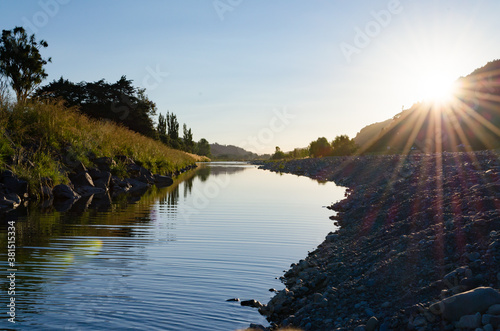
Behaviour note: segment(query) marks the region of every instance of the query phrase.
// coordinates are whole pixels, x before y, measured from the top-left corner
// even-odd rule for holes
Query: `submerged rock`
[[[255,308],[259,308],[263,307],[263,304],[256,300],[252,299],[253,300],[249,300],[241,301],[241,306],[247,306]]]

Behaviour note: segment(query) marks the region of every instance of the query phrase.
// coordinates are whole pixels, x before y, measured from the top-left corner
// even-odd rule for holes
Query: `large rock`
[[[106,192],[106,190],[102,188],[91,186],[78,186],[80,187],[76,187],[75,190],[80,196],[90,196],[96,194],[102,194]]]
[[[154,175],[155,185],[160,187],[164,187],[169,186],[173,184],[173,180],[171,177],[167,176],[158,175]]]
[[[53,195],[55,199],[68,200],[72,200],[80,198],[80,197],[72,188],[67,185],[63,184],[59,184],[54,187],[52,191]]]
[[[495,289],[488,287],[479,287],[479,288],[455,295],[445,299],[430,306],[430,311],[436,314],[442,314],[445,319],[451,321],[458,321],[462,316],[485,312],[490,306],[500,303],[500,293]]]
[[[70,179],[73,185],[77,186],[75,187],[82,186],[89,186],[93,187],[95,186],[91,176],[90,175],[86,170],[85,172],[81,172],[76,174],[70,175]]]
[[[249,300],[241,301],[241,306],[247,306],[255,308],[261,308],[263,305],[259,301],[252,299],[253,300]]]
[[[14,193],[22,199],[28,197],[28,182],[20,179],[15,176],[12,171],[6,170],[1,173],[0,178],[0,183],[4,184],[5,189],[7,189],[8,193]]]
[[[108,191],[111,183],[112,174],[108,171],[102,171],[98,169],[91,169],[90,168],[89,173],[92,178],[95,187],[96,187],[106,190],[104,191]]]
[[[131,192],[133,191],[144,190],[150,187],[150,185],[142,181],[134,179],[127,179],[127,182],[132,185],[132,186],[129,191]]]
[[[128,172],[134,179],[138,180],[147,184],[153,184],[155,183],[155,179],[153,175],[150,171],[143,167],[136,164],[129,164],[127,167]]]
[[[481,325],[481,314],[479,313],[474,314],[476,315],[465,315],[461,317],[459,321],[456,325],[456,327],[463,329],[475,329],[480,327]]]
[[[20,197],[18,196],[14,193],[10,193],[6,195],[0,195],[0,211],[8,211],[16,208],[20,205],[21,201]]]
[[[116,163],[112,158],[108,157],[101,157],[94,160],[94,164],[102,171],[110,171],[111,169],[111,167],[116,166]]]

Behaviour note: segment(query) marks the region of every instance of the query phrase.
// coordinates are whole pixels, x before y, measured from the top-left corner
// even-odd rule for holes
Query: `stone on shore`
[[[52,191],[55,200],[56,199],[60,199],[65,200],[67,199],[72,200],[80,198],[80,194],[79,196],[72,188],[67,185],[63,184],[59,184],[54,187]]]
[[[168,176],[156,175],[154,177],[154,182],[156,186],[160,187],[164,187],[169,186],[173,184],[173,179],[170,177]]]
[[[486,312],[491,305],[500,304],[500,293],[495,289],[488,287],[479,287],[479,288],[455,295],[447,298],[430,306],[430,311],[436,314],[442,314],[445,319],[451,321],[458,321],[462,316]]]
[[[7,191],[7,193],[13,193],[17,195],[22,199],[27,198],[28,196],[28,185],[27,181],[17,178],[12,171],[8,170],[4,170],[0,175],[0,183],[2,183]]]
[[[240,302],[241,306],[246,306],[255,308],[259,308],[263,307],[263,304],[256,300],[252,299],[253,300],[245,300]]]

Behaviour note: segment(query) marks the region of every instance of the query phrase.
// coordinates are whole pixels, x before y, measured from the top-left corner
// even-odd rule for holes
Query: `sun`
[[[441,104],[448,103],[452,100],[455,93],[456,92],[455,79],[443,73],[437,72],[428,72],[422,75],[418,83],[418,95],[423,101],[437,104]]]

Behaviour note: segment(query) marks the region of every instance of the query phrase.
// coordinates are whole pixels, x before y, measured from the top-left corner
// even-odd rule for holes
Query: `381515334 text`
[[[9,302],[7,305],[8,322],[15,323],[16,314],[15,295],[16,281],[15,277],[16,267],[16,248],[15,244],[16,234],[15,221],[8,221],[7,238],[7,246],[8,254],[7,252],[8,264],[8,268],[7,270],[9,282],[8,294],[10,298]]]

